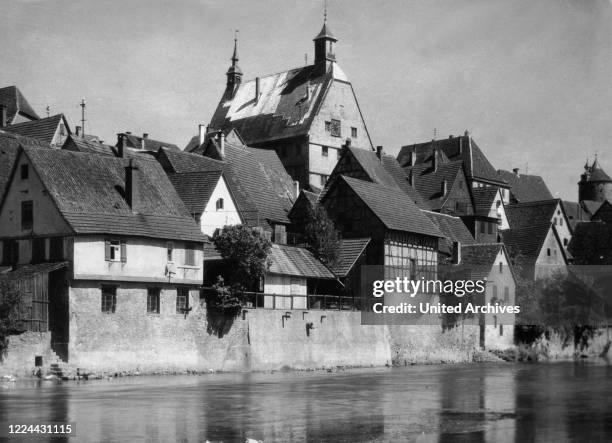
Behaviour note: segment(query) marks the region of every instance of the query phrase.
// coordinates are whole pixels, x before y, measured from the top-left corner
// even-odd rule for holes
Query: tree
[[[20,292],[12,287],[6,280],[0,280],[0,361],[2,361],[6,353],[8,345],[8,338],[10,334],[15,333],[18,329],[18,325],[19,319],[17,307],[21,298]]]
[[[305,226],[305,242],[312,248],[314,255],[326,265],[332,267],[337,263],[339,252],[339,233],[336,229],[333,222],[329,217],[323,206],[316,205],[308,211],[308,219]]]
[[[225,262],[228,283],[238,291],[252,290],[265,275],[270,265],[269,255],[271,248],[271,242],[264,237],[262,233],[250,227],[242,225],[226,226],[221,230],[215,233],[212,240]]]

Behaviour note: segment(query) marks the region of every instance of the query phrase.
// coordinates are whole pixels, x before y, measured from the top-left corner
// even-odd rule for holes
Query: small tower
[[[237,38],[235,34],[234,41],[234,49],[233,54],[231,59],[232,63],[228,70],[226,74],[227,76],[226,93],[229,97],[233,97],[241,82],[242,77],[243,73],[237,63],[239,59],[237,51]]]
[[[333,51],[333,44],[338,41],[331,32],[327,24],[327,11],[324,12],[324,23],[322,28],[318,35],[313,39],[315,48],[315,58],[314,62],[315,66],[320,67],[323,72],[326,72],[329,64],[336,61],[335,55]]]
[[[612,179],[604,172],[596,157],[592,164],[589,167],[588,160],[585,165],[583,173],[578,184],[579,192],[579,201],[591,200],[592,201],[602,202],[605,200],[612,202]]]

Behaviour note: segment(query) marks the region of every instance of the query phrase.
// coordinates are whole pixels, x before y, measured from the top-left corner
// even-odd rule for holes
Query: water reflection
[[[509,365],[431,366],[324,373],[226,374],[183,377],[148,377],[56,385],[51,383],[14,385],[0,390],[0,423],[28,423],[77,422],[78,441],[222,441],[226,442],[243,441],[247,438],[266,441],[351,441],[506,442],[569,440],[589,441],[608,440],[612,437],[612,373],[609,366],[565,363],[542,365]]]

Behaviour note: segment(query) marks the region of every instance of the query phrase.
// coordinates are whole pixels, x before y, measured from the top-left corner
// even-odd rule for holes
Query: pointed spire
[[[232,66],[236,66],[237,63],[239,59],[238,57],[237,48],[237,34],[238,30],[237,29],[234,33],[234,49],[233,54],[231,60],[232,62]]]
[[[243,74],[238,64],[237,40],[237,36],[238,30],[234,30],[234,48],[233,53],[231,59],[232,63],[227,72],[227,88],[231,93],[232,97],[238,86],[241,82],[241,79]]]

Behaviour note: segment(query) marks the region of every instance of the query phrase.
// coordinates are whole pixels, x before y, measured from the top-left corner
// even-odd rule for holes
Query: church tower
[[[228,70],[226,74],[227,78],[226,89],[226,93],[227,98],[232,98],[240,85],[242,78],[243,73],[237,63],[239,59],[237,51],[237,39],[235,36],[234,41],[234,49],[233,54],[231,59],[232,63]]]

